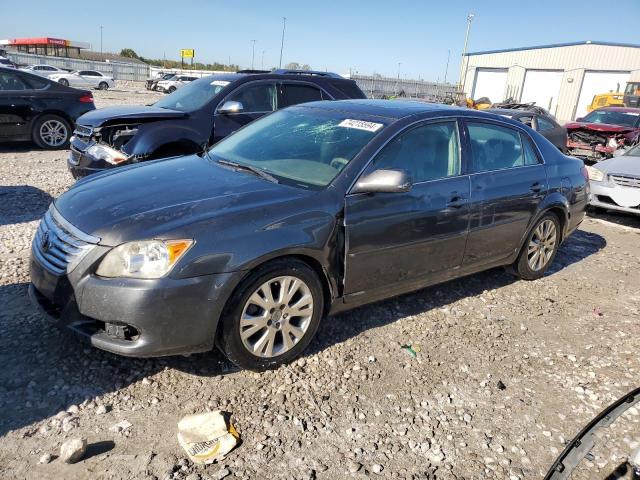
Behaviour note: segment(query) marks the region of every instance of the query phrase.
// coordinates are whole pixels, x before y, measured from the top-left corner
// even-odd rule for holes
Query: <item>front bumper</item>
[[[591,197],[590,204],[591,206],[640,215],[640,188],[634,187],[628,187],[619,185],[610,180],[602,182],[591,181]]]
[[[582,159],[586,161],[595,162],[611,158],[616,150],[616,148],[600,145],[593,146],[586,144],[569,140],[567,143],[567,149],[570,155]]]
[[[71,138],[69,154],[67,160],[67,167],[74,178],[77,179],[112,168],[117,166],[102,160],[89,155],[86,151],[92,143],[86,143],[75,136]]]
[[[29,289],[30,297],[51,322],[58,326],[68,328],[96,347],[120,355],[139,357],[163,356],[207,351],[213,348],[218,321],[227,299],[241,278],[241,272],[210,275],[181,279],[166,278],[151,280],[102,278],[90,273],[81,273],[76,270],[86,268],[85,260],[69,275],[55,276],[32,257],[30,266],[31,284]]]

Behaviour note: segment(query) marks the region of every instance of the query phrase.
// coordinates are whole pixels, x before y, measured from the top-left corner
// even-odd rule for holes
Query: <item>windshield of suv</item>
[[[640,113],[617,111],[595,110],[583,118],[582,122],[595,123],[601,123],[631,127],[635,127],[640,117]]]
[[[260,169],[281,180],[300,185],[320,187],[327,186],[356,155],[385,125],[381,122],[364,121],[349,113],[302,107],[295,107],[273,113],[256,121],[214,146],[209,152],[212,160],[222,160]]]
[[[208,77],[189,83],[155,103],[154,106],[167,109],[177,110],[185,112],[192,112],[202,107],[211,100],[231,82],[226,81],[217,80]]]

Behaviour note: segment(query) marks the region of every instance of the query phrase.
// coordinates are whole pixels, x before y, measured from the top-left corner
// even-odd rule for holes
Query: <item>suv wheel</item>
[[[559,247],[560,239],[560,223],[557,216],[553,213],[549,212],[538,220],[530,232],[517,260],[514,265],[514,269],[516,274],[523,279],[530,280],[534,280],[542,277],[556,256]]]
[[[172,93],[176,91],[176,87],[174,86],[170,86],[167,91],[168,93]]]
[[[57,115],[48,114],[40,117],[34,123],[32,131],[32,139],[40,148],[54,150],[63,149],[68,147],[71,134],[71,127],[67,120]]]
[[[315,272],[303,262],[291,259],[274,261],[254,271],[237,289],[230,299],[222,317],[218,342],[220,348],[231,361],[243,368],[260,371],[275,367],[293,360],[308,346],[315,334],[323,314],[324,299],[322,286]]]

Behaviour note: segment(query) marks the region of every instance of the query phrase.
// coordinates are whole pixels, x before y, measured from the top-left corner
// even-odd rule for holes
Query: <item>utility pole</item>
[[[264,70],[264,58],[265,50],[262,50],[261,63],[261,69]]]
[[[279,64],[279,68],[282,68],[282,64],[283,50],[285,33],[286,25],[286,17],[282,17],[283,19],[282,37],[281,40],[281,47]]]
[[[443,83],[447,84],[448,66],[449,68],[450,56],[451,51],[449,48],[448,53],[448,55],[446,65],[445,73],[444,77],[444,81]]]
[[[398,88],[399,90],[400,74],[401,62],[398,62],[397,80],[396,85],[395,93],[396,95],[399,93]]]
[[[101,24],[100,29],[100,56],[102,61],[104,61],[103,48],[103,27]]]
[[[462,56],[461,61],[460,88],[460,93],[463,94],[466,81],[467,67],[465,64],[465,60],[467,52],[468,42],[470,31],[471,23],[475,15],[473,13],[469,13],[467,17],[467,25],[464,44]]]
[[[251,40],[252,44],[252,53],[251,68],[253,71],[254,67],[255,47],[256,40]]]

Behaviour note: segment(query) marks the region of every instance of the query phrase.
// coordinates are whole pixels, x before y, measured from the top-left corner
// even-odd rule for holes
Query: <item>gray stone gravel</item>
[[[640,384],[640,289],[640,219],[613,215],[591,217],[562,248],[550,274],[535,282],[519,282],[501,270],[494,270],[342,314],[325,322],[306,355],[290,365],[263,374],[237,370],[218,353],[160,359],[127,359],[89,348],[67,333],[48,326],[27,299],[29,247],[34,231],[49,202],[73,184],[65,165],[65,152],[42,152],[29,145],[0,146],[0,412],[0,478],[155,478],[159,479],[212,478],[324,479],[345,478],[540,478],[571,438],[601,409]],[[182,415],[216,409],[228,411],[243,441],[220,465],[195,466],[187,460],[176,439],[176,423]],[[598,447],[594,461],[583,464],[575,478],[604,478],[638,446],[640,407],[629,412]],[[94,93],[98,105],[152,102],[159,94],[111,91]],[[82,461],[68,466],[57,457],[62,443],[71,438],[87,438],[87,450]],[[411,344],[417,353],[415,358],[400,346]]]

